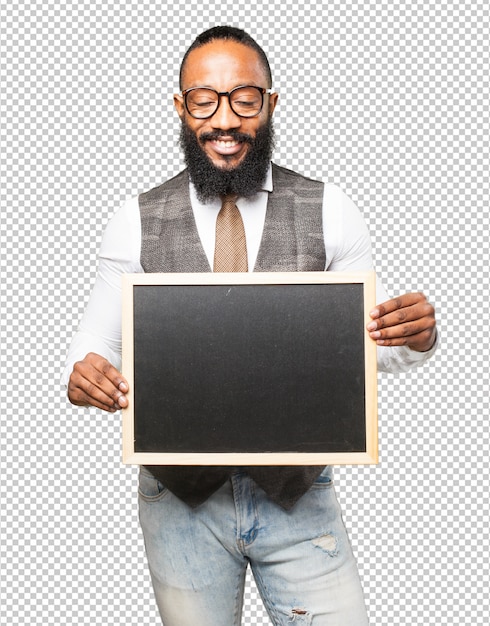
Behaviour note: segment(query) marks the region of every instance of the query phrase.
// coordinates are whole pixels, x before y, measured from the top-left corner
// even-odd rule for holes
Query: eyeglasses
[[[181,94],[184,98],[186,108],[190,115],[197,119],[206,119],[211,117],[215,114],[219,107],[221,96],[228,97],[230,107],[235,114],[241,117],[247,118],[251,118],[259,115],[263,107],[264,94],[269,94],[273,93],[273,89],[267,89],[255,86],[239,86],[228,92],[219,92],[211,88],[195,87],[182,91]]]

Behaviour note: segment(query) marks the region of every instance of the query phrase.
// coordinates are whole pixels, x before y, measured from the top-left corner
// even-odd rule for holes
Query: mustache
[[[199,138],[200,143],[204,144],[207,141],[211,141],[218,140],[223,137],[231,138],[238,142],[244,143],[253,144],[254,138],[250,135],[231,129],[232,130],[227,131],[219,130],[207,132],[202,134]]]

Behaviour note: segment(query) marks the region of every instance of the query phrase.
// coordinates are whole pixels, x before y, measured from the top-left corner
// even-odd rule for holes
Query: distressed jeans
[[[139,512],[155,596],[164,626],[240,626],[246,570],[250,566],[264,605],[274,625],[366,626],[368,622],[358,571],[333,487],[330,468],[326,468],[312,487],[290,511],[286,511],[271,501],[264,492],[244,471],[235,471],[229,480],[203,504],[193,510],[178,499],[145,469],[141,467],[139,481]]]

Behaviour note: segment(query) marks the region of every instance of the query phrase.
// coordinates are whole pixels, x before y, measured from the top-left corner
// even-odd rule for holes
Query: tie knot
[[[238,197],[237,194],[228,194],[224,196],[222,196],[222,207],[226,205],[235,205]]]

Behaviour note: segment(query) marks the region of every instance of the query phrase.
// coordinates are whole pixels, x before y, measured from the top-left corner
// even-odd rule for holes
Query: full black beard
[[[255,138],[249,135],[232,130],[205,133],[199,141],[196,135],[186,124],[182,122],[179,142],[184,154],[184,159],[189,171],[190,178],[195,187],[197,195],[201,202],[207,202],[217,197],[231,194],[235,194],[241,197],[251,197],[261,190],[266,177],[274,147],[274,130],[271,117],[268,122],[258,129]],[[232,169],[226,169],[215,166],[201,147],[200,143],[210,139],[216,139],[223,136],[229,137],[248,143],[250,147],[242,162],[236,167]]]

